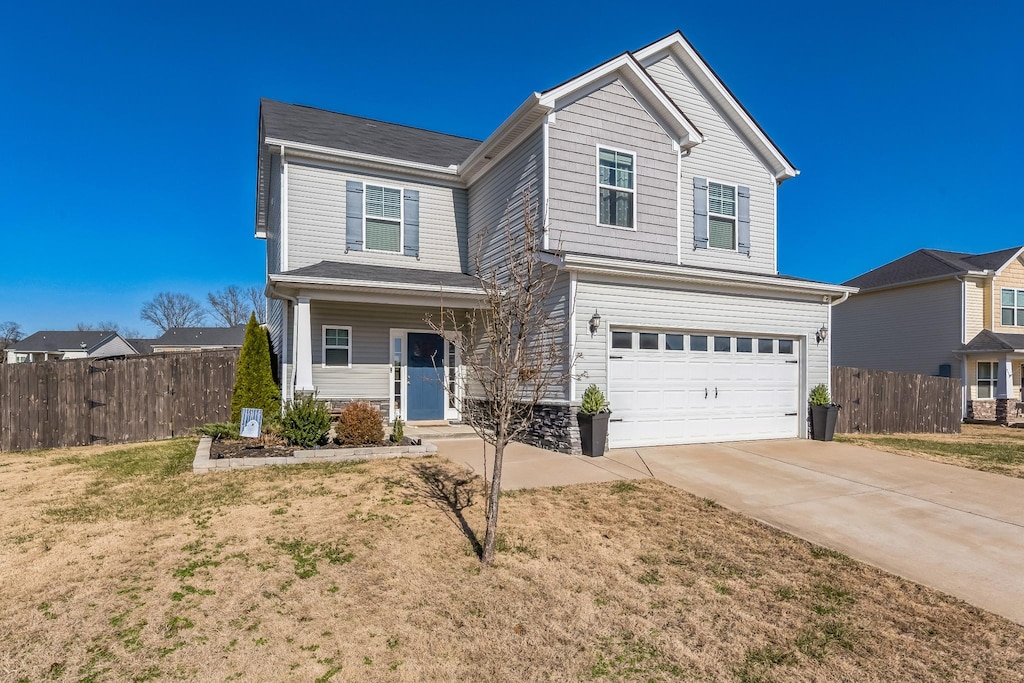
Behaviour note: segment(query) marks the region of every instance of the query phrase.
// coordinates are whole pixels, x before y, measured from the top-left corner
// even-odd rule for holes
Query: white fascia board
[[[761,146],[764,152],[777,166],[772,171],[776,179],[780,182],[797,176],[801,172],[791,165],[776,145],[772,142],[740,104],[681,33],[677,31],[669,36],[634,53],[635,58],[645,67],[653,63],[665,54],[673,54],[689,72],[701,77],[716,99],[727,106],[728,114],[746,129],[749,136]]]
[[[267,234],[265,230],[259,230],[255,232],[254,237],[257,239],[265,239],[267,238]]]
[[[1022,247],[1009,259],[998,269],[993,273],[996,275],[1001,275],[1005,268],[1018,259],[1024,251],[1024,247]]]
[[[522,127],[524,123],[533,117],[540,117],[546,115],[550,112],[550,108],[540,105],[541,94],[534,92],[485,139],[458,168],[459,174],[466,178],[467,183],[471,182],[482,166],[494,160],[486,158],[493,155],[493,150],[503,143],[502,149],[507,149],[513,146],[514,139],[519,135],[515,132]]]
[[[858,288],[808,281],[790,281],[779,278],[748,273],[706,270],[673,265],[626,263],[597,257],[565,255],[566,270],[587,273],[617,275],[650,280],[665,280],[682,283],[701,284],[717,284],[735,288],[776,291],[837,297],[858,293]]]
[[[346,288],[392,292],[401,291],[408,296],[431,295],[447,293],[464,296],[481,297],[486,294],[482,289],[469,287],[446,287],[438,285],[411,285],[401,282],[375,282],[360,280],[325,278],[273,274],[269,276],[270,282],[275,283],[331,288]]]
[[[674,102],[668,98],[636,59],[629,54],[625,53],[541,95],[540,102],[554,110],[560,109],[560,101],[595,82],[615,75],[644,90],[645,97],[672,126],[673,139],[685,150],[703,142],[703,136],[682,113]]]
[[[460,175],[456,166],[446,167],[390,158],[382,156],[349,151],[315,145],[300,143],[268,137],[264,140],[265,144],[281,147],[283,155],[285,152],[320,156],[330,159],[346,161],[350,163],[388,170],[397,170],[414,175],[418,175],[434,178],[443,178],[456,181]]]

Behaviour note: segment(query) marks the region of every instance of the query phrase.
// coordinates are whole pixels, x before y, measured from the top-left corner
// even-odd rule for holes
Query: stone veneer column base
[[[997,421],[997,400],[993,399],[980,399],[967,402],[967,419],[981,421]],[[1004,407],[1004,419],[1005,417],[1005,405]]]
[[[530,430],[518,441],[548,450],[569,454],[578,455],[582,453],[577,418],[578,406],[566,404],[543,404],[534,407],[534,419]]]
[[[998,398],[995,402],[995,420],[998,424],[1005,425],[1009,424],[1009,413],[1010,411],[1011,399],[1005,398]],[[1016,404],[1015,399],[1011,403]]]

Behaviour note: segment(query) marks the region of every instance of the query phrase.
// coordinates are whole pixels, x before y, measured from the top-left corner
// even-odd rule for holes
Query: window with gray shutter
[[[397,252],[401,251],[402,231],[402,193],[400,189],[381,186],[365,185],[365,249],[381,251]]]
[[[708,182],[708,242],[710,247],[714,248],[732,250],[736,250],[737,197],[736,186],[713,182]]]

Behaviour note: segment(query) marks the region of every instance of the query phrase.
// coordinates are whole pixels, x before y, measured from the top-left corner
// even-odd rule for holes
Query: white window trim
[[[632,232],[637,232],[637,212],[638,202],[637,179],[638,175],[637,171],[638,157],[634,151],[622,149],[599,143],[595,144],[595,186],[596,184],[595,195],[596,226]],[[600,154],[601,150],[630,155],[633,160],[633,188],[625,188],[600,184]],[[606,189],[631,192],[633,196],[632,209],[632,227],[619,226],[606,224],[601,222],[600,194],[602,189]]]
[[[1024,293],[1024,289],[1019,289],[1011,287],[1001,287],[999,295],[999,310],[1000,326],[1007,327],[1024,327],[1024,314],[1024,307],[1018,306],[1019,296],[1020,293]],[[1014,322],[1010,325],[1006,325],[1002,323],[1002,311],[1007,308],[1011,308],[1014,312]],[[1002,305],[1002,296],[1005,291],[1009,291],[1014,292],[1014,306],[1010,307]]]
[[[331,324],[322,325],[321,368],[351,368],[353,357],[353,335],[351,326]],[[327,349],[326,332],[329,329],[343,329],[348,331],[348,364],[344,366],[340,365],[328,365],[326,362],[326,353]],[[347,348],[342,346],[332,346],[329,348],[336,349]]]
[[[404,192],[404,188],[400,187],[376,183],[363,183],[363,203],[362,238],[363,250],[371,253],[394,254],[404,254],[404,207],[405,201]],[[391,190],[398,190],[400,199],[399,204],[400,212],[400,216],[398,220],[399,236],[399,249],[395,251],[368,248],[366,238],[366,222],[369,217],[367,208],[368,189],[371,186]],[[372,216],[376,219],[386,221],[392,221],[392,219],[381,216]]]
[[[995,361],[977,361],[975,371],[975,381],[977,400],[988,400],[996,398],[999,367],[999,363]],[[991,366],[991,377],[986,379],[980,378],[980,366],[983,364]],[[982,398],[980,389],[983,383],[990,386],[990,395]]]
[[[709,221],[708,228],[708,249],[724,252],[738,252],[738,229],[739,225],[738,216],[738,207],[739,201],[738,184],[716,179],[706,178],[708,195],[707,202],[708,217]],[[711,184],[716,184],[728,187],[732,187],[734,191],[734,201],[736,212],[733,216],[712,212],[711,207],[711,199],[710,194]],[[732,220],[734,228],[733,231],[733,244],[732,248],[715,247],[711,245],[710,218],[718,218]]]

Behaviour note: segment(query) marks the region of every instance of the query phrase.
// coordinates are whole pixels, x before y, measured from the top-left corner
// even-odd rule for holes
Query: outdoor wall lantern
[[[828,331],[827,325],[823,324],[820,329],[817,330],[816,335],[816,339],[819,344],[823,342],[827,339]]]
[[[599,328],[601,320],[600,314],[599,314],[596,309],[589,321],[589,329],[592,336],[594,335]]]

